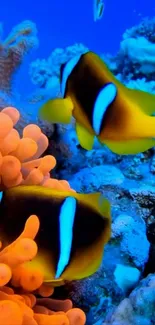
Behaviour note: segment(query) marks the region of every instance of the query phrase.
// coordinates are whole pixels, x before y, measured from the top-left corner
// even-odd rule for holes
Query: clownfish
[[[14,241],[20,235],[29,216],[33,214],[37,215],[40,221],[40,228],[35,239],[38,247],[38,251],[37,255],[33,260],[26,263],[26,267],[30,269],[39,269],[43,271],[44,277],[44,281],[51,283],[56,286],[61,285],[68,281],[85,278],[97,271],[102,261],[104,246],[110,238],[111,232],[111,225],[110,206],[109,201],[102,197],[101,193],[87,194],[80,194],[72,192],[63,192],[40,186],[19,186],[3,191],[0,206],[0,237],[3,241],[4,247]]]
[[[60,77],[62,98],[50,100],[40,108],[40,117],[54,123],[70,123],[72,115],[75,119],[76,125],[76,131],[79,142],[82,147],[87,150],[92,150],[95,137],[97,137],[101,144],[106,145],[115,153],[120,154],[136,154],[147,150],[155,145],[155,117],[153,115],[155,111],[155,95],[139,90],[132,90],[127,88],[120,82],[119,82],[109,70],[104,62],[93,52],[88,52],[84,54],[76,56],[61,67],[61,75]]]

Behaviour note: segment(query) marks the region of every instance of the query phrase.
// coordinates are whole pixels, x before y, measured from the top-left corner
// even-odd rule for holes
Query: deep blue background
[[[126,29],[140,22],[142,17],[155,15],[155,0],[105,0],[105,8],[104,15],[100,21],[94,22],[93,17],[93,0],[28,0],[24,1],[18,0],[5,0],[1,2],[0,15],[0,21],[4,23],[4,36],[7,35],[12,27],[21,21],[29,19],[36,23],[38,30],[38,34],[40,42],[39,49],[32,54],[26,61],[24,66],[25,80],[27,80],[28,61],[37,58],[47,58],[55,47],[63,47],[71,45],[76,42],[80,42],[84,44],[94,51],[98,53],[108,52],[113,53],[118,49],[122,34]]]

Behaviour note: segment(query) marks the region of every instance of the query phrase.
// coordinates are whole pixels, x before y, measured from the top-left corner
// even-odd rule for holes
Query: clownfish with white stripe
[[[38,252],[36,257],[30,261],[24,264],[24,268],[43,271],[44,276],[44,282],[51,283],[55,286],[63,285],[67,281],[81,279],[89,276],[96,272],[102,261],[103,253],[105,244],[109,241],[111,233],[111,221],[110,204],[108,200],[103,197],[101,193],[80,194],[75,192],[59,191],[41,186],[18,186],[7,190],[1,194],[0,213],[0,236],[4,247],[13,242],[22,232],[26,221],[30,215],[34,214],[38,216],[40,223],[40,228],[35,239],[38,247]]]
[[[155,118],[153,115],[155,111],[155,95],[139,90],[132,90],[127,88],[119,81],[115,78],[106,65],[94,52],[87,52],[84,54],[76,56],[61,67],[61,74],[60,78],[62,98],[50,100],[41,107],[40,112],[40,117],[54,123],[70,123],[72,116],[75,118],[76,126],[76,131],[79,142],[82,147],[87,150],[92,150],[95,137],[97,137],[101,144],[107,145],[114,153],[121,154],[136,154],[147,150],[155,146]]]

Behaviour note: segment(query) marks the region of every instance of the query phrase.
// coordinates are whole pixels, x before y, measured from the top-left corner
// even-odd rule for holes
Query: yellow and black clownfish
[[[87,277],[97,271],[101,263],[103,254],[104,246],[110,238],[111,230],[110,203],[99,193],[91,194],[81,194],[70,192],[62,192],[40,186],[19,186],[3,191],[0,206],[0,237],[5,247],[17,238],[23,230],[25,223],[29,216],[33,214],[37,215],[40,221],[40,228],[35,240],[38,246],[38,253],[35,259],[25,264],[27,268],[39,269],[43,271],[45,282],[53,283],[53,285],[60,285],[67,281],[79,279]]]
[[[70,123],[72,115],[75,119],[76,123],[76,132],[81,146],[87,150],[91,150],[93,147],[95,135],[102,144],[106,144],[113,152],[120,154],[134,154],[145,151],[155,145],[155,118],[153,115],[155,111],[155,95],[138,90],[132,90],[125,87],[122,83],[117,80],[109,70],[104,62],[93,52],[88,52],[84,54],[76,56],[61,67],[61,91],[63,98],[50,100],[41,107],[40,112],[40,117],[54,123]]]

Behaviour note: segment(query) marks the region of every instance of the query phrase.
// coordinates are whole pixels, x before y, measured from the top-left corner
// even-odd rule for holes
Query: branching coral
[[[58,181],[58,180],[50,178],[50,171],[54,168],[56,164],[56,160],[53,156],[49,155],[39,158],[48,147],[48,140],[46,136],[42,133],[40,128],[36,125],[32,124],[25,127],[23,131],[23,137],[21,138],[18,132],[14,127],[18,121],[20,116],[18,110],[12,107],[7,107],[0,112],[0,189],[8,188],[13,186],[22,185],[41,185],[59,189],[63,190],[71,190],[69,185],[67,181],[63,180]]]
[[[53,133],[53,127],[47,123],[42,122],[33,115],[38,115],[34,113],[36,107],[36,103],[47,97],[42,95],[42,94],[36,91],[34,94],[27,96],[29,95],[25,93],[22,97],[14,88],[13,78],[19,67],[23,62],[25,55],[29,53],[32,49],[36,49],[38,46],[39,41],[38,41],[36,24],[28,20],[24,21],[13,28],[11,32],[6,39],[3,40],[2,29],[2,23],[0,26],[0,76],[1,74],[0,83],[0,110],[7,106],[15,106],[19,108],[22,113],[22,119],[20,120],[20,124],[18,128],[21,130],[27,123],[31,123],[35,121],[44,131],[45,135]]]
[[[79,308],[72,308],[72,302],[68,300],[61,301],[48,298],[53,293],[54,289],[50,286],[43,283],[44,279],[44,275],[39,270],[34,273],[28,274],[24,267],[24,263],[34,258],[37,253],[37,246],[34,240],[40,227],[38,216],[33,215],[28,218],[25,227],[21,235],[10,245],[0,251],[0,325],[46,325],[84,325],[86,320],[85,314]],[[36,293],[38,294],[45,298],[36,298]],[[6,285],[11,279],[11,287]],[[33,293],[34,289],[35,293]]]
[[[30,51],[33,48],[37,47],[38,45],[37,30],[35,24],[30,21],[24,21],[12,29],[12,30],[9,36],[3,41],[1,39],[0,50],[0,76],[1,74],[0,83],[0,90],[5,92],[10,93],[12,89],[12,79],[14,74],[21,63],[22,63],[24,55]]]

